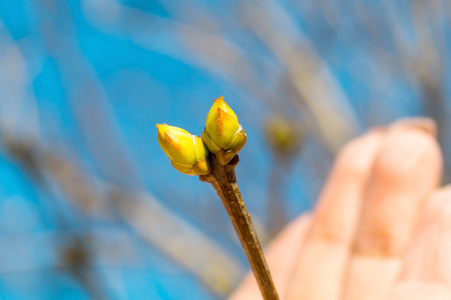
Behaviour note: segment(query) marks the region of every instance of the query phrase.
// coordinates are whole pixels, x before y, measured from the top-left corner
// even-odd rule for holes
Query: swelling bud
[[[205,175],[209,174],[211,170],[208,158],[209,153],[201,138],[191,134],[183,129],[165,124],[157,124],[158,134],[158,141],[161,147],[170,160],[173,167],[182,173],[189,175]]]
[[[236,115],[234,112],[226,103],[223,96],[222,96],[215,100],[207,116],[206,122],[206,126],[202,133],[202,139],[209,150],[212,153],[216,156],[221,165],[226,165],[244,146],[247,140],[246,134],[242,127],[239,123]]]

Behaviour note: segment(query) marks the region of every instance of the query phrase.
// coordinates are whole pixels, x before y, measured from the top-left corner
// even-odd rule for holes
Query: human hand
[[[441,176],[442,160],[439,147],[435,139],[436,125],[428,119],[405,119],[385,128],[375,129],[345,146],[338,157],[313,212],[299,217],[286,227],[269,246],[266,255],[273,278],[281,299],[286,300],[300,299],[313,300],[379,300],[383,299],[412,300],[451,299],[451,187],[437,189]],[[261,299],[255,279],[249,274],[229,300],[244,300]]]

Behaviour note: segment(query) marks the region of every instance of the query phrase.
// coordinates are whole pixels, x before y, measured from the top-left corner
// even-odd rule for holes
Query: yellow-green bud
[[[246,134],[242,127],[239,123],[236,115],[230,107],[226,103],[223,96],[221,96],[215,100],[207,116],[206,122],[206,126],[202,133],[202,138],[209,151],[216,155],[220,164],[225,165],[243,148],[247,140]]]
[[[191,134],[183,129],[165,124],[157,124],[158,134],[158,141],[161,147],[170,160],[173,167],[182,173],[189,175],[204,175],[209,174],[211,170],[208,158],[209,153],[201,138]]]
[[[288,156],[297,153],[301,146],[305,134],[302,126],[293,120],[285,116],[272,116],[267,120],[265,125],[267,141],[276,154],[277,154],[284,158]]]

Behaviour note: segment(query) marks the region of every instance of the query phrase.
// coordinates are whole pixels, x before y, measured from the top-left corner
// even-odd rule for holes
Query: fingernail
[[[407,118],[401,119],[395,122],[390,126],[393,128],[412,128],[424,131],[432,136],[437,137],[437,125],[435,121],[433,119],[425,117],[414,117],[410,118]]]

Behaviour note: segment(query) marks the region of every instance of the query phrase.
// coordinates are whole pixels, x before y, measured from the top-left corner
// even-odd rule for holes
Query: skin
[[[268,247],[266,254],[276,287],[282,300],[379,300],[383,299],[412,300],[451,299],[451,187],[439,187],[443,162],[440,150],[436,140],[436,126],[431,120],[420,118],[399,121],[385,128],[377,128],[350,142],[341,150],[313,211],[297,218],[284,229]],[[249,273],[239,287],[231,296],[229,300],[262,299],[254,278]]]

